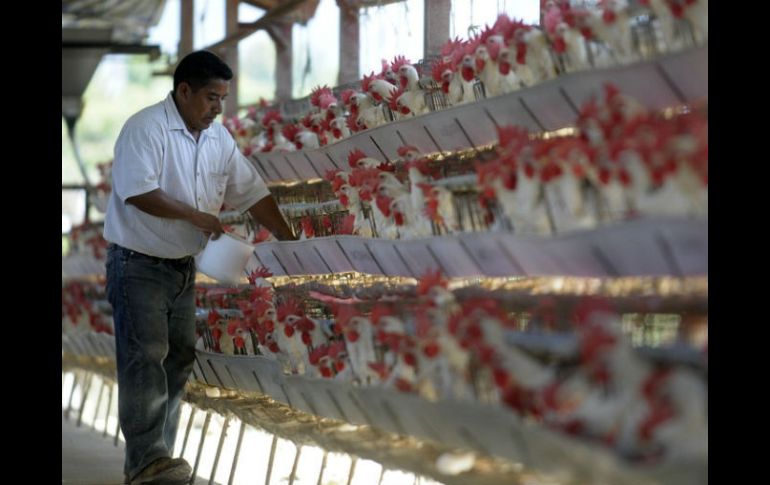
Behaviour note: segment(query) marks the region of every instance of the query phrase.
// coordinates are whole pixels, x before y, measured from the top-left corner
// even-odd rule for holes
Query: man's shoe
[[[161,457],[154,461],[149,465],[130,481],[130,485],[170,485],[183,484],[189,482],[192,470],[189,464],[182,458],[177,458]]]

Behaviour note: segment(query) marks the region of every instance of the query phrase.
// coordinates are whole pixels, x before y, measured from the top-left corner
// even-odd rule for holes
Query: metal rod
[[[377,485],[381,485],[385,475],[386,471],[387,471],[385,467],[383,465],[381,468],[381,472],[378,480]]]
[[[356,457],[351,457],[351,463],[348,476],[347,485],[351,485],[355,470],[358,458]]]
[[[185,452],[189,436],[193,422],[193,419],[196,413],[197,408],[191,406],[191,413],[187,424],[184,438],[182,448],[180,453],[180,457],[183,457]]]
[[[296,445],[295,443],[296,449],[295,457],[289,478],[288,485],[293,485],[295,478],[301,454],[302,449],[302,445]]]
[[[242,443],[243,436],[245,431],[246,423],[241,420],[241,425],[239,431],[239,435],[237,440],[236,447],[232,464],[230,474],[228,481],[228,485],[233,485],[236,470]]]
[[[215,475],[218,465],[221,454],[221,451],[226,437],[226,433],[229,425],[230,420],[230,416],[227,416],[223,424],[216,452],[214,461],[211,472],[209,481],[209,485],[215,485],[214,479]]]
[[[77,427],[81,427],[82,419],[86,401],[88,396],[93,378],[93,374],[87,373],[86,381],[85,383],[83,392],[78,413],[78,416],[76,424]]]
[[[120,432],[120,420],[118,416],[118,420],[117,420],[115,432],[113,444],[117,447],[118,445],[119,438]]]
[[[98,416],[99,409],[101,404],[103,392],[106,385],[106,383],[102,379],[102,384],[99,390],[99,391],[95,408],[92,423],[92,427],[95,428],[96,426],[96,420]],[[105,427],[106,429],[106,424]]]
[[[265,480],[265,485],[269,485],[272,472],[272,469],[276,450],[278,439],[278,435],[273,435],[273,437],[267,470]]]
[[[111,408],[114,388],[114,384],[110,384],[106,411],[105,416],[105,421],[103,433],[103,437],[107,437],[107,432],[109,420],[111,413]]]
[[[324,451],[324,453],[322,459],[321,467],[319,473],[318,480],[316,485],[322,485],[323,481],[323,477],[327,462],[328,452],[329,451]]]
[[[72,408],[72,402],[74,397],[74,393],[76,388],[78,384],[78,375],[76,371],[72,372],[73,377],[73,381],[72,386],[70,390],[70,394],[68,399],[68,403],[64,415],[65,419],[69,420],[70,412]]]
[[[190,481],[190,485],[194,485],[195,480],[197,473],[198,466],[199,466],[203,448],[212,412],[208,411],[205,418],[196,457],[191,475]]]

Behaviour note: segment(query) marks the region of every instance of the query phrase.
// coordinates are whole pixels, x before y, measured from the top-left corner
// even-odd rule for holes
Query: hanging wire
[[[199,21],[200,25],[194,27],[194,33],[200,32],[200,38],[204,45],[208,44],[207,38],[206,34],[207,30],[205,27],[205,23],[208,11],[209,0],[205,0],[199,17]]]
[[[306,49],[306,60],[304,68],[302,74],[300,89],[300,96],[305,92],[305,86],[307,79],[312,71],[312,58],[310,45],[309,38],[310,38],[309,31],[309,27],[305,27],[303,31],[304,31],[304,38]]]
[[[470,0],[469,25],[467,30],[467,34],[469,39],[475,35],[481,27],[474,23],[474,0]]]
[[[406,24],[407,28],[407,37],[411,38],[412,36],[411,26],[409,22],[409,5],[408,7],[409,0],[402,2],[402,4],[404,8],[404,23]]]

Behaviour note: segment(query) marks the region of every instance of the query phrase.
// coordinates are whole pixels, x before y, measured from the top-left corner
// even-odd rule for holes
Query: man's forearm
[[[150,192],[129,198],[125,202],[134,205],[140,210],[154,216],[170,219],[176,219],[189,220],[195,215],[196,209],[167,195],[162,189],[156,189]]]
[[[276,202],[272,195],[268,195],[260,200],[251,207],[248,210],[254,220],[269,230],[280,240],[296,240],[297,238],[287,223]]]
[[[198,210],[184,203],[172,198],[161,189],[157,189],[150,192],[136,196],[127,199],[126,202],[135,206],[140,210],[154,216],[170,219],[180,219],[189,222],[199,229],[207,235],[214,234],[214,238],[224,231],[220,223],[216,216]]]

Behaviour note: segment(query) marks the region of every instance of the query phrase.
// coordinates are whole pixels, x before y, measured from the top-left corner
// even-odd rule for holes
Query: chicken
[[[384,114],[380,106],[375,104],[373,96],[363,93],[356,93],[351,99],[351,105],[355,107],[355,112],[358,113],[356,120],[356,125],[361,129],[369,129],[384,124],[386,121]]]
[[[432,77],[436,82],[441,84],[441,88],[446,100],[447,106],[453,106],[460,103],[463,98],[463,86],[461,78],[456,74],[457,66],[451,61],[439,60],[433,63],[432,72]]]
[[[355,315],[350,318],[345,327],[344,336],[353,375],[362,383],[369,383],[378,380],[375,372],[370,368],[369,364],[376,362],[376,357],[374,346],[373,328],[369,319],[360,315]]]
[[[513,22],[508,33],[505,37],[507,46],[515,55],[516,62],[513,66],[518,76],[528,87],[555,77],[556,70],[546,36],[539,28],[526,25],[520,22]]]
[[[364,237],[372,237],[372,233],[371,226],[365,216],[359,195],[359,190],[347,183],[341,185],[341,192],[340,201],[348,210],[350,214],[354,217],[353,222],[353,230],[355,234]]]
[[[626,0],[605,0],[600,3],[602,10],[590,12],[585,18],[595,37],[608,45],[616,62],[626,64],[638,60],[632,46],[631,20],[628,11],[628,4]],[[596,63],[597,67],[601,66],[600,62]]]
[[[304,317],[304,312],[297,301],[292,300],[288,300],[277,306],[277,322],[276,331],[274,335],[275,340],[281,350],[286,353],[290,365],[289,372],[303,374],[310,367],[309,352],[306,345],[302,340],[301,333],[296,331],[295,324]]]
[[[356,169],[375,169],[381,165],[383,165],[381,161],[367,156],[361,149],[355,149],[348,153],[348,163],[351,168]]]
[[[512,58],[513,54],[510,48],[506,47],[502,47],[499,52],[497,65],[499,73],[498,84],[497,89],[499,94],[506,94],[520,89],[524,84],[517,74],[514,68],[515,59]]]
[[[363,78],[361,85],[362,91],[371,95],[378,104],[390,98],[392,93],[398,88],[386,80],[376,77],[372,74]]]
[[[332,120],[330,124],[333,137],[335,141],[343,139],[349,137],[351,134],[351,132],[347,125],[345,117],[337,117]]]
[[[546,29],[562,71],[567,73],[572,72],[590,69],[584,41],[582,35],[575,29],[569,26],[558,9],[551,9],[546,15],[545,21]]]
[[[462,97],[457,104],[462,104],[476,101],[476,95],[474,89],[477,79],[477,75],[475,59],[475,52],[478,41],[467,44],[462,59],[460,66],[460,80],[462,87]]]

